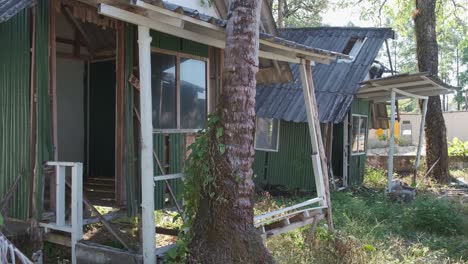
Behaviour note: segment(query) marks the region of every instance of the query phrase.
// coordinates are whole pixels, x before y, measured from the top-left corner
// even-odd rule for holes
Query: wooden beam
[[[330,196],[329,186],[328,167],[325,155],[325,151],[322,138],[320,125],[320,121],[318,117],[318,109],[316,100],[315,96],[314,85],[313,81],[310,61],[306,60],[305,63],[305,68],[309,91],[310,93],[309,97],[310,97],[314,122],[318,144],[318,153],[320,157],[321,164],[324,189],[324,198],[326,202],[327,206],[327,221],[329,226],[329,230],[332,232],[334,231],[334,227],[332,217],[331,201]]]
[[[31,47],[30,62],[31,60],[30,69],[30,112],[30,136],[29,141],[30,147],[30,151],[29,155],[30,159],[30,171],[31,175],[29,185],[30,189],[29,196],[29,200],[30,208],[29,213],[30,217],[34,217],[35,209],[36,211],[35,192],[35,183],[38,176],[38,170],[36,170],[36,127],[36,73],[36,29],[36,8],[31,8],[30,18],[31,24]]]
[[[429,80],[423,80],[421,81],[416,81],[408,83],[409,82],[404,83],[400,83],[388,85],[379,85],[376,83],[371,83],[371,86],[368,86],[368,84],[365,85],[359,89],[359,94],[363,94],[371,92],[388,90],[395,88],[399,88],[406,87],[423,85],[430,84],[433,82]]]
[[[57,50],[56,47],[56,13],[55,8],[56,4],[56,0],[51,0],[49,3],[49,80],[50,84],[49,89],[49,93],[51,98],[52,126],[53,150],[53,159],[58,161],[58,154],[59,150],[58,141],[58,129],[57,110],[57,106],[56,67]],[[50,205],[51,209],[55,209],[55,205],[54,201],[56,200],[55,193],[56,195],[55,184],[55,177],[49,177],[50,188],[49,195]],[[40,167],[36,169],[42,169],[42,166],[38,166]]]
[[[395,88],[394,88],[391,90],[401,95],[406,95],[404,96],[411,97],[417,99],[428,99],[428,97],[426,96],[419,95],[411,93]]]
[[[116,60],[116,103],[115,107],[116,111],[115,120],[116,125],[115,130],[115,199],[117,206],[125,206],[125,185],[124,176],[125,156],[124,152],[125,140],[125,77],[125,60],[124,56],[125,50],[125,40],[124,23],[119,21],[116,34],[117,39],[116,52],[117,55]]]
[[[69,9],[68,7],[63,7],[63,10],[66,17],[75,27],[76,30],[78,30],[83,39],[90,54],[93,56],[94,49],[92,45],[92,42],[90,38],[87,34],[82,25],[73,15]]]

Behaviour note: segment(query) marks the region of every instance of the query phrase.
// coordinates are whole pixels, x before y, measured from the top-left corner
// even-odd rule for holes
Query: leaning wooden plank
[[[325,192],[325,197],[327,205],[327,221],[330,231],[333,232],[334,228],[332,215],[332,211],[329,187],[328,169],[322,137],[321,133],[320,124],[318,116],[318,109],[315,94],[311,68],[311,64],[309,60],[306,60],[306,75],[308,80],[310,96],[313,110],[313,114],[314,124],[316,129],[316,133],[318,141],[319,153],[321,160],[322,165],[323,181]]]
[[[311,217],[313,218],[309,218],[301,222],[298,222],[282,227],[266,231],[266,233],[262,235],[262,237],[267,238],[278,235],[284,233],[289,232],[304,226],[311,224],[315,221],[315,217]]]

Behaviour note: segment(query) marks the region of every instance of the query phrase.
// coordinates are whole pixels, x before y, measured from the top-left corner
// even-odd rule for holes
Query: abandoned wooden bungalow
[[[350,55],[351,59],[341,59],[328,64],[319,64],[312,68],[312,76],[314,85],[323,142],[328,163],[329,175],[336,188],[363,184],[366,160],[368,128],[389,128],[394,121],[398,112],[398,99],[407,98],[415,98],[427,101],[428,96],[453,93],[452,87],[442,82],[435,76],[430,76],[426,73],[404,74],[395,74],[389,54],[388,40],[394,38],[394,32],[389,28],[322,27],[281,29],[279,36],[295,42]],[[255,143],[256,150],[254,168],[256,184],[268,190],[281,191],[315,191],[313,164],[307,160],[315,152],[311,148],[308,132],[306,109],[301,88],[301,78],[298,65],[291,64],[293,79],[290,83],[258,84],[256,97],[257,125]],[[390,191],[393,172],[393,145],[391,143],[388,174]],[[382,63],[376,60],[380,51],[388,55],[381,57],[389,60],[390,68],[386,68]],[[415,173],[418,167],[422,138],[420,137],[417,158],[415,162]],[[392,91],[396,92],[398,96],[392,98]],[[421,118],[425,119],[425,109]],[[422,121],[420,130],[425,126]]]
[[[19,220],[36,219],[47,234],[56,231],[71,234],[72,263],[97,261],[94,257],[108,254],[111,249],[98,249],[83,242],[83,225],[91,222],[83,204],[95,214],[111,233],[115,233],[93,206],[100,205],[122,208],[131,216],[141,214],[142,230],[141,250],[137,252],[120,252],[117,259],[122,263],[130,259],[151,263],[168,248],[155,248],[155,233],[154,210],[180,206],[176,198],[180,192],[187,145],[193,141],[195,133],[202,128],[207,116],[215,107],[218,96],[222,93],[223,51],[225,45],[226,1],[214,0],[214,6],[202,5],[199,0],[188,1],[64,0],[6,0],[0,6],[0,194],[2,201],[2,215]],[[257,77],[259,85],[292,81],[299,71],[302,77],[296,88],[301,86],[304,93],[305,117],[309,125],[309,142],[315,154],[319,152],[320,139],[314,127],[316,108],[310,95],[314,85],[310,77],[311,65],[328,64],[337,59],[350,59],[348,55],[316,48],[278,37],[269,6],[265,1],[262,6],[262,21],[260,39],[260,70]],[[317,221],[329,207],[326,173],[322,173],[319,155],[313,155],[312,159],[316,188],[316,198],[281,210],[256,216],[256,225],[265,237]],[[279,229],[270,230],[267,225],[279,221],[283,223]],[[105,257],[102,263],[110,263],[116,260]]]
[[[366,157],[367,130],[371,122],[371,102],[357,98],[357,94],[363,81],[382,77],[385,69],[375,61],[387,40],[394,38],[394,31],[388,28],[324,27],[300,28],[282,29],[279,35],[289,40],[303,44],[339,52],[350,55],[352,59],[335,61],[327,65],[321,64],[313,67],[312,73],[318,109],[318,116],[322,126],[322,134],[331,171],[340,186],[360,185],[363,179]],[[298,68],[296,65],[291,65],[294,80],[288,83],[263,84],[257,85],[257,126],[255,142],[256,151],[254,167],[256,184],[272,189],[281,186],[288,190],[314,191],[314,186],[312,165],[308,160],[312,152],[309,142],[306,111],[303,101],[303,96]]]

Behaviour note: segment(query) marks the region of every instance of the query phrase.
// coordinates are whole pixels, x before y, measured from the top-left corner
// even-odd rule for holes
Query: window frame
[[[254,150],[256,150],[268,152],[279,152],[280,133],[281,129],[280,130],[281,124],[281,120],[272,118],[270,118],[256,117],[255,124],[254,143]],[[278,123],[278,129],[276,144],[276,149],[272,149],[258,148],[257,145],[257,133],[256,135],[257,127],[257,121],[259,118],[266,119],[270,119],[273,121],[277,121]]]
[[[366,140],[369,127],[368,128],[369,123],[369,119],[368,115],[358,114],[353,114],[352,113],[350,122],[351,124],[351,139],[350,150],[351,156],[355,156],[364,155],[367,153],[367,144],[368,144],[367,140]],[[365,140],[364,146],[364,150],[362,151],[359,150],[359,136],[357,141],[358,145],[358,151],[356,152],[353,151],[354,137],[353,133],[354,129],[354,124],[353,119],[354,117],[358,117],[359,119],[366,118],[367,122],[366,123],[366,129],[364,137],[364,142]],[[360,133],[359,131],[358,136]]]
[[[181,119],[180,115],[181,111],[181,107],[180,100],[181,102],[180,71],[180,66],[181,58],[186,59],[190,59],[197,60],[205,62],[205,70],[206,104],[205,102],[206,118],[211,111],[210,106],[210,80],[209,81],[210,73],[209,71],[210,67],[209,62],[209,58],[190,54],[182,52],[152,47],[151,50],[151,55],[158,53],[167,55],[171,55],[176,57],[175,81],[176,95],[176,124],[177,128],[164,129],[158,128],[153,128],[153,133],[157,133],[159,134],[163,133],[167,134],[176,133],[195,133],[204,128],[190,129],[182,129],[180,123]]]
[[[367,40],[367,37],[356,37],[356,40],[350,50],[347,54],[347,55],[352,56],[352,59],[338,59],[337,62],[339,63],[343,62],[347,63],[354,62],[357,57],[360,53]],[[353,51],[354,47],[359,40],[362,40],[362,43],[360,43],[360,46],[355,53],[357,53],[354,55],[350,55],[351,51]]]

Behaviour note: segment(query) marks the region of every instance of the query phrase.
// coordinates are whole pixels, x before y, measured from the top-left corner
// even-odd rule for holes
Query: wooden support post
[[[72,264],[77,264],[76,255],[76,243],[83,238],[83,200],[82,202],[83,195],[83,168],[82,163],[76,163],[72,168],[72,197],[71,201],[72,213],[72,232],[71,236],[72,254]],[[65,174],[63,180],[65,183]]]
[[[140,77],[140,103],[141,125],[141,160],[142,208],[142,244],[144,264],[153,264],[156,262],[155,247],[155,241],[154,204],[154,172],[152,152],[153,150],[153,144],[152,107],[151,84],[151,38],[149,32],[149,28],[144,26],[138,26],[139,65]]]
[[[125,187],[124,174],[125,158],[124,154],[125,138],[125,113],[124,109],[125,99],[125,73],[124,48],[125,42],[124,29],[124,25],[122,22],[118,22],[117,28],[116,69],[116,113],[115,118],[116,122],[115,133],[116,137],[115,138],[115,200],[117,206],[123,206],[125,203]]]
[[[348,185],[348,163],[350,150],[349,137],[349,114],[347,114],[344,120],[343,125],[343,167],[342,169],[343,187],[347,187]]]
[[[303,94],[305,102],[307,117],[308,121],[309,133],[311,141],[312,149],[312,157],[313,171],[315,179],[317,194],[318,197],[323,199],[320,203],[321,206],[326,206],[326,202],[324,196],[324,185],[322,175],[322,168],[320,159],[319,154],[318,141],[316,135],[316,128],[314,124],[313,108],[310,96],[309,88],[309,84],[307,76],[307,70],[305,69],[306,65],[302,63],[298,66],[300,66],[300,71],[303,90]]]
[[[59,226],[64,226],[65,224],[65,186],[66,168],[63,166],[55,166],[56,180],[56,202],[55,200],[56,206],[56,225]],[[54,201],[50,201],[51,203]]]
[[[396,109],[395,111],[396,105],[396,92],[392,90],[391,93],[391,113],[390,134],[389,152],[388,157],[388,181],[387,192],[391,192],[392,191],[393,171],[394,151],[395,131],[395,115]]]
[[[317,112],[317,106],[315,100],[314,90],[310,65],[310,61],[301,60],[300,69],[301,78],[308,122],[312,146],[312,158],[317,194],[318,196],[322,198],[321,206],[327,206],[327,218],[330,231],[333,231],[333,226],[331,210],[331,206],[328,187],[328,178],[326,160],[321,156],[325,153],[324,151],[323,142],[321,138],[320,125]]]
[[[428,99],[424,99],[423,101],[423,105],[421,121],[419,133],[418,146],[416,158],[415,163],[414,176],[413,174],[412,184],[415,185],[416,183],[417,174],[421,155],[422,147],[422,142],[426,116],[427,113]]]
[[[322,166],[322,175],[323,179],[324,189],[325,198],[327,206],[327,224],[328,222],[330,232],[334,232],[334,227],[332,217],[332,213],[329,184],[328,169],[327,159],[325,155],[325,151],[321,133],[320,122],[318,116],[318,108],[315,96],[313,79],[312,77],[311,64],[309,60],[306,60],[306,65],[305,65],[307,80],[308,78],[310,96],[313,112],[313,116],[317,139],[318,142],[319,154]]]

